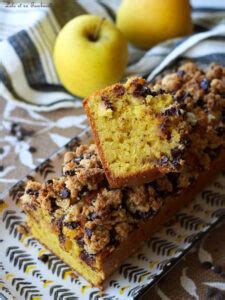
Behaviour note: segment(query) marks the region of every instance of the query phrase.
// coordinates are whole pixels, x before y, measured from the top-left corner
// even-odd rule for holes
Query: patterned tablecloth
[[[82,108],[78,109],[62,109],[57,111],[46,113],[38,113],[31,111],[26,111],[6,102],[0,98],[0,185],[1,197],[8,188],[26,175],[31,170],[67,142],[73,137],[81,132],[87,125],[86,117]],[[155,288],[150,291],[150,294],[146,295],[146,299],[170,299],[174,300],[187,299],[225,299],[225,240],[224,236],[225,232],[225,222],[215,229],[170,272],[161,280]],[[74,118],[74,115],[79,115],[79,118]]]

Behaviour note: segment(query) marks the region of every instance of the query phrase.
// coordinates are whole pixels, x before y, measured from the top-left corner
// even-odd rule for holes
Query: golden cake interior
[[[168,163],[173,161],[173,150],[178,149],[182,150],[184,146],[181,142],[184,131],[187,127],[183,116],[182,115],[183,111],[174,100],[171,94],[165,92],[161,89],[157,90],[150,89],[146,81],[142,78],[130,78],[124,85],[119,84],[96,93],[87,99],[87,103],[92,125],[99,141],[99,146],[104,157],[103,162],[106,161],[112,175],[116,177],[121,177],[141,173],[155,168],[162,169],[166,167],[171,170],[172,166],[165,165],[165,158]],[[173,168],[177,167],[173,164]]]

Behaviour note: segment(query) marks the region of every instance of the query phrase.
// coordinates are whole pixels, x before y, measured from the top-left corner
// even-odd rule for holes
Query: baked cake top
[[[173,100],[173,95],[165,92],[162,88],[149,87],[148,83],[142,78],[131,78],[124,84],[117,84],[113,86],[97,92],[84,100],[84,107],[90,122],[103,166],[109,182],[112,187],[120,187],[126,185],[130,185],[147,182],[169,172],[179,171],[183,163],[183,151],[185,148],[183,141],[184,136],[188,133],[188,125],[186,121],[186,114],[181,104]]]

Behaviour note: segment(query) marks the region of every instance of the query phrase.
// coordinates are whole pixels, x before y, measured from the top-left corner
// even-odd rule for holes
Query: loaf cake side
[[[81,146],[76,153],[70,152],[66,154],[63,170],[65,176],[49,180],[43,184],[32,181],[28,181],[24,195],[21,199],[21,207],[27,216],[27,224],[32,235],[37,239],[47,248],[85,278],[92,284],[100,287],[107,277],[115,271],[126,258],[133,253],[156,231],[165,223],[184,205],[190,202],[201,189],[213,179],[216,174],[225,169],[225,151],[221,152],[218,158],[212,162],[209,170],[202,171],[190,170],[185,173],[174,178],[174,174],[169,174],[151,183],[131,188],[112,190],[107,184],[106,178],[102,177],[101,166],[96,167],[96,162],[99,163],[94,146]]]
[[[182,142],[183,138],[188,132],[188,125],[185,120],[185,115],[182,110],[179,103],[175,103],[172,95],[167,93],[161,89],[150,89],[147,82],[142,78],[131,78],[124,84],[117,84],[97,92],[84,100],[83,104],[90,123],[101,160],[108,180],[111,186],[115,188],[126,186],[130,186],[151,181],[169,172],[176,172],[180,170],[183,164],[182,151],[186,148]],[[178,159],[174,163],[173,154],[174,151],[179,151],[180,155]]]

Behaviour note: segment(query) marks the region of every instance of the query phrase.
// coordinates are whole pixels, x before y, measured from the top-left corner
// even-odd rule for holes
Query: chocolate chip
[[[58,228],[59,236],[58,236],[60,244],[64,244],[66,239],[65,238],[64,234],[63,233],[63,223],[65,216],[66,215],[62,215],[57,221],[56,223]]]
[[[76,175],[76,174],[75,170],[71,169],[72,170],[66,170],[65,173],[66,176],[72,176]]]
[[[49,179],[49,181],[48,179],[46,183],[49,185],[53,184],[53,180],[51,179]]]
[[[169,159],[167,156],[163,156],[159,163],[162,165],[164,165],[168,163]]]
[[[69,228],[70,229],[75,229],[80,226],[80,223],[76,221],[72,221],[70,222],[66,222],[62,223],[65,224],[63,225]]]
[[[183,95],[178,95],[180,96],[175,95],[174,97],[174,101],[179,102],[183,102],[186,98],[191,97],[193,96],[188,92],[184,92]]]
[[[4,166],[2,165],[0,165],[0,172],[3,172],[4,170]]]
[[[206,78],[205,78],[200,82],[200,86],[202,90],[207,91],[209,87],[209,80]]]
[[[34,147],[32,146],[30,146],[28,150],[30,151],[28,152],[34,153],[38,150]]]
[[[176,147],[177,148],[173,148],[171,151],[172,156],[174,160],[180,160],[182,156],[183,152],[183,150],[179,149]]]
[[[223,270],[221,266],[215,265],[211,267],[213,268],[210,269],[212,269],[214,273],[219,274],[221,274]]]
[[[13,135],[15,135],[18,128],[19,128],[19,124],[17,123],[13,123],[11,124],[10,133]]]
[[[95,153],[90,153],[85,155],[85,159],[90,159],[94,154]]]
[[[187,106],[187,104],[185,103],[181,103],[180,105],[180,109],[186,110]]]
[[[22,127],[20,124],[16,123],[12,123],[10,131],[11,134],[17,137],[18,140],[21,141],[25,139],[27,137],[33,136],[34,132],[33,130],[28,130]]]
[[[86,185],[82,187],[81,191],[78,192],[78,198],[82,198],[80,197],[84,196],[88,193],[89,193],[88,185],[87,187]]]
[[[180,167],[180,161],[182,157],[183,151],[177,148],[175,148],[171,150],[171,154],[173,158],[172,161],[173,165],[177,168]]]
[[[0,148],[0,154],[3,154],[4,153],[4,149],[2,148]]]
[[[56,203],[56,198],[54,197],[49,197],[48,201],[49,200],[50,201],[51,209],[51,213],[53,213],[57,208],[58,210],[58,207]]]
[[[147,184],[154,189],[157,195],[157,197],[161,197],[162,198],[170,194],[169,193],[169,192],[165,190],[162,189],[160,185],[160,184],[157,183],[157,180],[154,181],[150,182],[152,183]]]
[[[143,84],[137,83],[136,85],[135,83],[135,88],[133,92],[133,96],[138,97],[146,97],[147,95],[156,96],[157,94],[157,92],[151,91],[149,87],[145,84]]]
[[[121,84],[117,84],[113,89],[113,90],[115,94],[115,96],[119,97],[123,95],[124,95],[125,91],[125,89],[123,85]]]
[[[38,257],[38,260],[42,261],[43,263],[47,263],[49,259],[49,255],[47,254],[42,254],[42,255]]]
[[[70,196],[70,192],[66,187],[64,188],[60,191],[60,197],[63,199],[69,198]]]
[[[110,231],[110,244],[116,246],[120,245],[119,244],[119,242],[116,238],[117,234],[115,229],[113,227]]]
[[[168,123],[168,119],[164,119],[160,125],[161,132],[166,136],[167,140],[170,140],[171,138],[171,131],[170,127]]]
[[[106,96],[102,96],[102,101],[104,104],[107,110],[108,109],[109,109],[113,111],[114,109],[112,103],[108,97]]]
[[[178,76],[183,77],[185,75],[185,71],[183,70],[178,70],[177,73]]]
[[[83,248],[85,243],[84,244],[84,240],[83,237],[79,237],[81,238],[77,238],[75,239],[78,245],[82,248]]]
[[[94,220],[98,218],[99,218],[99,217],[96,212],[91,212],[88,216],[88,217],[90,220]]]
[[[87,265],[92,266],[95,261],[95,255],[91,254],[90,255],[87,251],[83,250],[82,252],[81,250],[80,257],[81,259],[86,262]]]
[[[66,238],[62,232],[61,231],[58,237],[59,241],[59,242],[62,246],[65,242],[66,240]]]
[[[34,177],[30,175],[27,175],[26,178],[31,181],[35,181]]]
[[[205,103],[203,99],[199,99],[198,101],[197,99],[196,105],[202,108],[203,106],[204,108]]]
[[[173,106],[165,110],[162,114],[166,116],[171,116],[180,115],[180,112],[178,108],[177,110],[177,108]]]
[[[73,161],[73,162],[77,163],[81,163],[79,162],[84,159],[84,157],[82,153],[81,155],[74,158]]]
[[[151,95],[153,96],[165,94],[167,92],[163,89],[161,88],[156,91],[151,91]]]
[[[26,194],[28,194],[32,196],[38,197],[39,196],[39,192],[31,189],[27,189],[26,192]]]
[[[22,127],[21,126],[21,130],[20,131],[22,136],[25,137],[29,137],[33,135],[34,133],[34,131],[32,130],[28,130]]]
[[[93,232],[92,231],[90,228],[85,228],[85,231],[89,239],[91,238]]]
[[[202,261],[202,265],[201,263],[202,267],[204,267],[206,269],[211,269],[212,265],[212,263],[208,261],[204,261],[203,263]]]
[[[155,215],[157,213],[153,210],[151,209],[147,212],[145,212],[137,211],[134,216],[136,217],[134,218],[141,219],[147,219]]]

